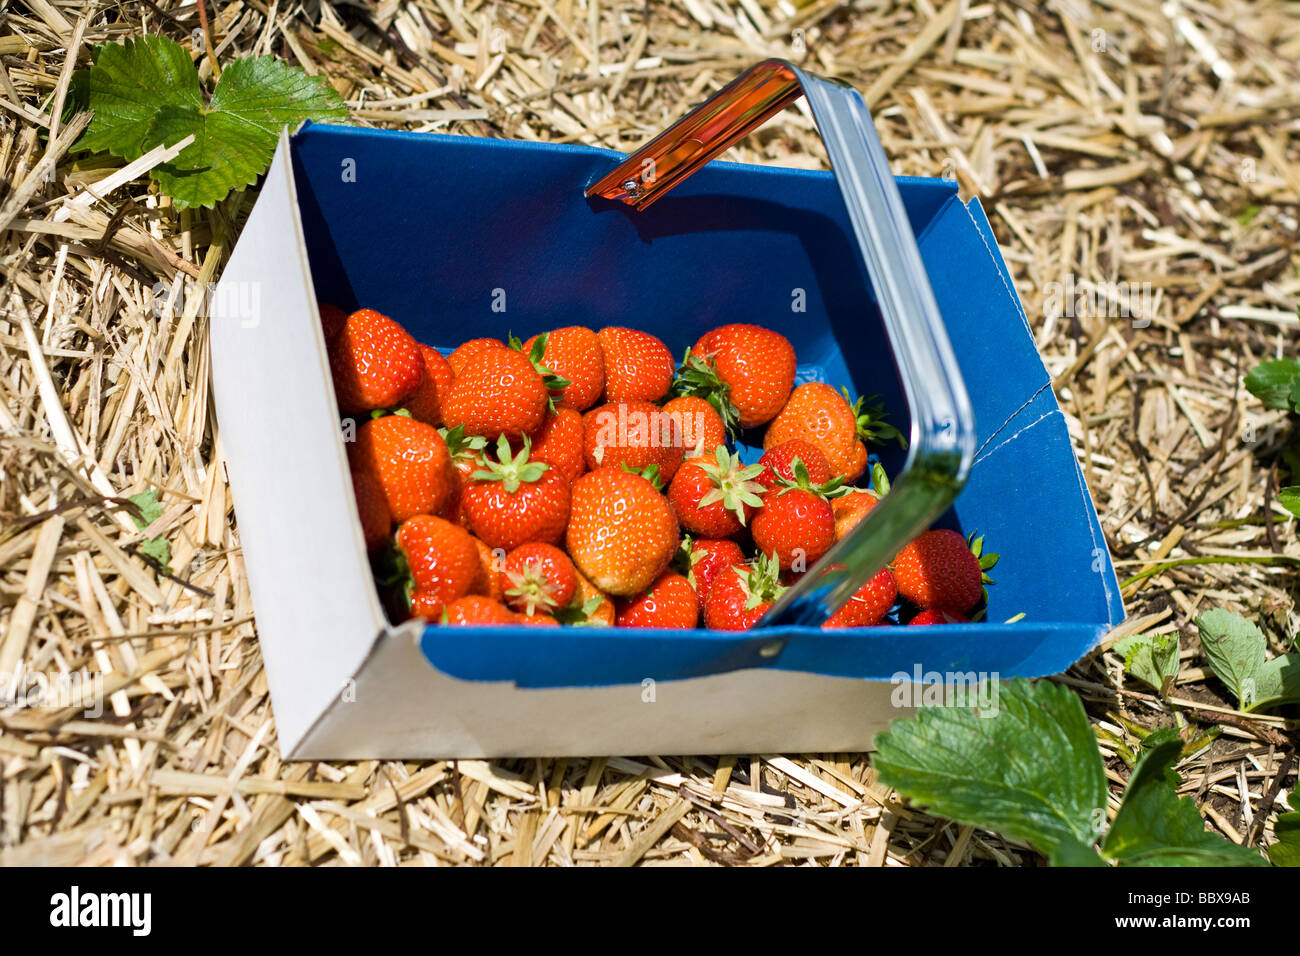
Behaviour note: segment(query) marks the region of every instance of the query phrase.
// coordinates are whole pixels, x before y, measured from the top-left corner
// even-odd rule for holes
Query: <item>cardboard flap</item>
[[[266,663],[281,746],[288,753],[360,664],[375,636],[385,627],[361,537],[310,274],[299,229],[296,196],[287,140],[283,136],[259,197],[214,296],[210,330],[215,405],[238,519],[243,558],[255,603],[261,650]]]

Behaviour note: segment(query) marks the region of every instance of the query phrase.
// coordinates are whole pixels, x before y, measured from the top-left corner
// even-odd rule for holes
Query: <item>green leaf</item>
[[[1045,681],[1035,684],[1019,679],[1000,684],[996,709],[983,717],[972,708],[924,707],[916,717],[894,721],[887,733],[878,736],[875,764],[882,782],[935,814],[1028,841],[1049,857],[1076,860],[1079,848],[1094,844],[1104,816],[1106,784],[1100,750],[1079,698],[1068,689]]]
[[[1245,378],[1245,387],[1269,409],[1290,410],[1292,406],[1291,396],[1293,385],[1300,374],[1300,361],[1290,358],[1266,361],[1256,366]]]
[[[1236,697],[1241,709],[1249,709],[1258,698],[1257,675],[1265,660],[1266,639],[1262,632],[1250,621],[1239,615],[1223,609],[1213,609],[1200,615],[1196,621],[1201,641],[1211,668]]]
[[[1277,495],[1277,500],[1283,507],[1294,515],[1300,516],[1300,486],[1289,486],[1280,489]]]
[[[99,47],[86,83],[86,103],[96,113],[77,148],[106,151],[130,161],[159,145],[173,145],[191,134],[196,138],[173,161],[156,166],[150,174],[179,207],[211,206],[236,189],[252,184],[268,168],[281,128],[307,120],[346,120],[346,108],[335,91],[320,77],[311,76],[272,57],[235,59],[223,71],[210,100],[205,103],[194,64],[185,50],[164,36],[146,36]]]
[[[1124,658],[1125,671],[1155,689],[1163,696],[1168,693],[1178,672],[1180,646],[1179,635],[1175,632],[1166,635],[1138,634],[1117,640],[1113,649]]]
[[[1246,709],[1255,710],[1277,707],[1284,704],[1300,702],[1300,654],[1293,653],[1281,655],[1266,661],[1261,665],[1254,678],[1254,702]]]
[[[1300,791],[1293,791],[1287,799],[1294,812],[1279,814],[1274,825],[1274,832],[1278,842],[1268,848],[1269,857],[1274,866],[1285,867],[1300,867]]]
[[[139,514],[133,514],[132,519],[141,531],[161,516],[163,510],[159,500],[158,490],[152,488],[132,496],[128,499],[139,509]]]
[[[142,541],[138,547],[138,551],[156,560],[164,569],[170,565],[171,555],[169,543],[164,537],[160,536]]]
[[[1178,797],[1167,776],[1182,751],[1182,740],[1163,738],[1159,743],[1142,754],[1129,780],[1119,809],[1102,845],[1103,856],[1121,865],[1138,866],[1241,866],[1264,865],[1265,861],[1257,852],[1232,843],[1217,834],[1208,831],[1192,799]]]

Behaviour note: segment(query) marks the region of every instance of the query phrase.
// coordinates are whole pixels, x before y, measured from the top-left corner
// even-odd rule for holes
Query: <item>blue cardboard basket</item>
[[[447,352],[465,339],[514,333],[522,338],[562,325],[628,325],[656,334],[677,354],[717,324],[746,321],[776,329],[791,339],[799,360],[799,379],[847,384],[853,393],[880,394],[895,423],[905,425],[908,413],[866,272],[856,253],[837,186],[829,173],[714,162],[644,213],[582,194],[624,157],[596,148],[308,125],[292,139],[293,170],[312,279],[319,299],[345,307],[370,307],[397,318],[418,338]],[[457,678],[529,687],[596,686],[689,678],[744,668],[774,668],[846,677],[888,679],[897,673],[978,671],[1025,678],[1061,672],[1124,616],[1108,551],[1048,377],[987,220],[977,201],[963,203],[949,180],[899,178],[898,185],[974,407],[979,449],[967,485],[940,525],[985,536],[985,548],[1000,554],[984,623],[938,627],[890,627],[834,631],[799,626],[742,633],[575,628],[538,632],[529,628],[425,629],[420,646],[432,667]],[[876,448],[891,475],[902,462],[898,448]],[[762,449],[745,444],[742,457],[752,460]]]

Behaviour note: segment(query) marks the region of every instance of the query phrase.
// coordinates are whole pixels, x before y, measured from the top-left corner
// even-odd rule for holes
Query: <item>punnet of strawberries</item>
[[[661,339],[628,327],[564,327],[527,339],[471,338],[447,355],[417,340],[397,321],[369,308],[351,312],[322,304],[320,311],[339,413],[349,427],[347,451],[360,522],[379,586],[394,618],[420,617],[433,624],[748,629],[889,491],[881,465],[870,467],[869,444],[903,440],[877,405],[821,381],[796,385],[796,350],[781,333],[752,324],[726,324],[700,337],[679,364]],[[996,555],[984,553],[982,539],[935,527],[912,541],[823,626],[832,628],[963,623],[981,618]],[[764,451],[755,463],[742,462],[736,441],[740,437]]]

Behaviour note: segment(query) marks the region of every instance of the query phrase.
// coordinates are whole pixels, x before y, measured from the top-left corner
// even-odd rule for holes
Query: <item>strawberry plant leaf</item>
[[[1257,687],[1257,675],[1265,660],[1266,638],[1259,628],[1244,617],[1223,609],[1212,609],[1201,614],[1196,620],[1201,642],[1211,669],[1233,693],[1242,709],[1249,709],[1258,698]]]
[[[1282,410],[1292,410],[1292,389],[1300,375],[1300,360],[1289,358],[1276,360],[1266,361],[1256,366],[1245,378],[1245,387],[1269,409]]]
[[[1268,848],[1269,857],[1274,866],[1285,867],[1300,867],[1300,791],[1293,791],[1287,800],[1294,812],[1279,814],[1273,827],[1277,842]]]
[[[1095,843],[1105,807],[1106,785],[1101,754],[1081,702],[1069,689],[1045,681],[1035,684],[1019,679],[1000,684],[996,710],[982,715],[971,708],[943,707],[924,708],[913,718],[893,721],[888,732],[877,737],[877,756],[874,762],[882,782],[937,815],[1026,840],[1050,857],[1077,862],[1081,850]]]
[[[96,113],[76,148],[108,152],[129,161],[160,145],[173,145],[191,134],[196,139],[171,161],[157,166],[150,173],[164,192],[173,197],[178,208],[213,205],[234,190],[250,185],[268,168],[281,129],[309,119],[343,121],[348,113],[337,93],[323,80],[269,56],[233,60],[222,72],[210,99],[205,102],[196,70],[188,52],[168,37],[145,36],[99,47],[85,83],[86,105]]]
[[[1102,854],[1118,864],[1132,866],[1238,866],[1265,865],[1264,859],[1255,851],[1235,844],[1207,830],[1194,802],[1188,798],[1179,798],[1168,777],[1182,750],[1182,741],[1174,736],[1156,738],[1160,742],[1143,752],[1127,784],[1120,807],[1102,845]]]
[[[1277,500],[1283,507],[1294,515],[1300,516],[1300,486],[1288,486],[1279,490],[1277,494]]]
[[[1164,635],[1142,634],[1131,635],[1115,642],[1113,649],[1123,657],[1125,671],[1158,691],[1162,696],[1167,695],[1178,672],[1179,666],[1180,640],[1177,631]]]
[[[138,529],[142,530],[159,518],[162,513],[162,508],[157,490],[151,488],[132,496],[128,499],[139,509],[139,514],[132,514],[132,518]]]
[[[1254,701],[1245,709],[1254,710],[1276,707],[1284,704],[1300,702],[1300,654],[1293,653],[1283,655],[1264,661],[1254,676]]]
[[[138,546],[138,550],[143,554],[147,555],[155,560],[165,569],[170,565],[171,555],[169,543],[163,536],[144,540]]]

